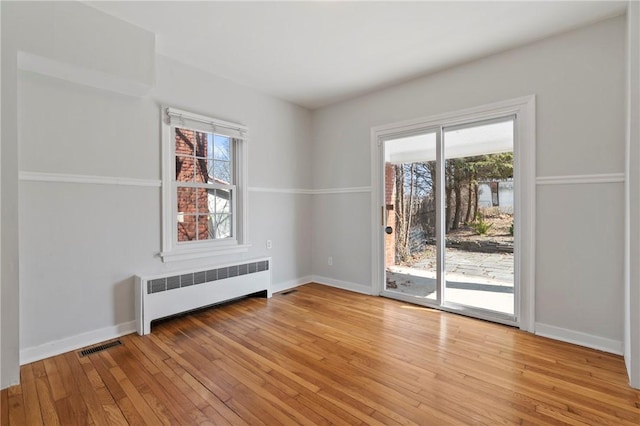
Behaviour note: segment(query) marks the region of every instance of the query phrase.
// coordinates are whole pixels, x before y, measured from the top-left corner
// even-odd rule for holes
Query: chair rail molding
[[[621,172],[619,173],[607,173],[597,174],[575,175],[553,176],[536,177],[536,185],[561,185],[584,184],[616,183],[625,183],[625,174]]]
[[[109,185],[148,187],[161,187],[161,181],[158,179],[147,179],[107,176],[102,176],[56,173],[35,172],[25,171],[19,172],[19,181],[40,182],[63,183],[90,184]]]

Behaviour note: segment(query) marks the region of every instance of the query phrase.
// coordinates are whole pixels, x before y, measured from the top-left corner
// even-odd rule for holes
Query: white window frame
[[[248,226],[247,187],[247,154],[248,128],[240,124],[224,121],[174,108],[163,106],[161,110],[162,124],[161,134],[162,146],[162,249],[160,256],[164,262],[202,258],[213,256],[247,252],[250,246],[247,236]],[[232,140],[232,162],[231,166],[234,180],[232,224],[233,238],[203,240],[188,242],[177,242],[177,185],[175,177],[175,128],[184,128],[226,136]]]

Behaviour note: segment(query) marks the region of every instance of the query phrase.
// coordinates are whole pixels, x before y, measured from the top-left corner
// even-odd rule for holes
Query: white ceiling
[[[157,52],[241,84],[312,109],[401,82],[625,12],[626,2],[603,1],[485,2],[345,2],[322,1],[304,2],[193,2],[185,1],[163,2],[112,2],[90,1],[91,6],[157,34]]]

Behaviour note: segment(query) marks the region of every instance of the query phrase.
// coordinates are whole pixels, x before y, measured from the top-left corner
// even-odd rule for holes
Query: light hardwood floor
[[[1,425],[75,424],[284,425],[352,424],[403,425],[504,424],[587,424],[640,425],[640,393],[628,386],[622,357],[542,338],[510,328],[377,297],[365,296],[309,283],[292,293],[276,295],[271,299],[246,299],[156,324],[148,336],[129,335],[121,338],[123,345],[84,357],[72,352],[21,367],[21,385],[1,392]]]

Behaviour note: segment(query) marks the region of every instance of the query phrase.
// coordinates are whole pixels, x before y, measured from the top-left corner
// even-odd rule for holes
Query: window
[[[161,254],[163,261],[178,260],[247,251],[246,238],[246,155],[247,127],[171,108],[163,108],[163,250]]]

